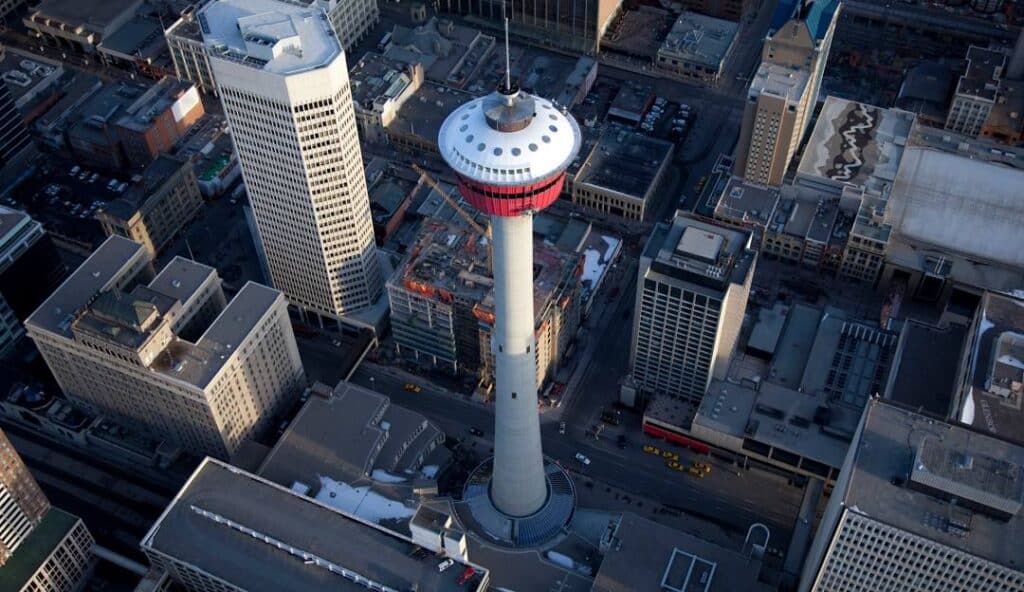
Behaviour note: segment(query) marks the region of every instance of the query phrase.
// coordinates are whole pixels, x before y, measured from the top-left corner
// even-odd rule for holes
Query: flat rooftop
[[[353,101],[363,108],[369,110],[374,108],[375,104],[384,104],[401,96],[412,83],[412,79],[410,75],[410,66],[404,62],[388,58],[381,54],[374,52],[367,52],[351,69],[349,74],[351,81]]]
[[[49,555],[72,529],[80,519],[52,506],[40,523],[36,526],[8,560],[0,569],[0,590],[19,591],[29,581]]]
[[[592,592],[627,592],[653,590],[668,592],[730,592],[741,591],[758,592],[769,590],[769,586],[758,582],[761,562],[715,544],[630,513],[623,513],[611,550],[606,553],[594,580]]]
[[[137,15],[102,40],[100,48],[104,53],[114,53],[123,59],[130,57],[134,59],[151,59],[166,51],[166,44],[164,40],[164,30],[159,19],[146,15]]]
[[[456,583],[467,565],[460,561],[442,573],[436,568],[442,559],[432,554],[419,555],[413,541],[217,460],[205,459],[142,541],[142,547],[163,553],[243,589],[312,592],[364,591],[368,587],[338,572],[342,570],[396,590],[444,591],[467,590],[467,586]],[[474,569],[485,577],[474,579],[472,589],[485,589],[487,570],[474,565]]]
[[[187,160],[167,154],[161,154],[140,173],[141,180],[130,185],[125,193],[117,199],[104,204],[102,212],[123,220],[128,220],[145,205],[148,199],[171,177],[188,164]]]
[[[950,413],[958,368],[966,333],[962,325],[952,324],[945,327],[939,327],[908,319],[903,326],[894,359],[890,379],[884,396],[910,408],[921,409],[938,417],[947,417]]]
[[[893,182],[915,117],[912,113],[894,109],[886,109],[830,96],[825,101],[813,131],[807,143],[798,167],[798,177],[833,186],[854,185],[885,193]]]
[[[718,71],[730,51],[739,27],[738,23],[699,14],[694,12],[684,11],[675,22],[658,51],[659,54],[701,65],[713,71]]]
[[[1024,444],[1024,390],[1021,386],[1024,381],[1024,300],[987,292],[983,297],[976,314],[981,316],[976,325],[976,331],[970,342],[974,347],[966,352],[970,360],[964,393],[957,409],[953,410],[956,419],[979,430]]]
[[[958,81],[956,91],[957,95],[966,95],[988,101],[994,101],[998,93],[1000,79],[1007,59],[1005,52],[972,46],[967,51],[967,66],[965,71]]]
[[[752,80],[748,90],[748,97],[756,97],[762,94],[769,94],[785,98],[795,102],[802,96],[809,81],[809,73],[805,70],[801,70],[779,65],[762,60]]]
[[[742,177],[732,176],[728,181],[718,200],[714,213],[715,217],[738,224],[759,226],[763,228],[767,227],[774,216],[780,197],[779,189],[746,182]]]
[[[655,182],[673,151],[672,143],[658,139],[618,126],[611,126],[606,129],[592,149],[588,158],[575,176],[575,184],[583,184],[603,188],[639,200],[646,200],[655,188]]]
[[[118,126],[141,132],[151,127],[155,115],[163,113],[169,109],[180,100],[189,101],[184,95],[190,91],[194,94],[191,103],[185,106],[189,108],[200,101],[198,93],[191,82],[168,76],[162,79],[151,86],[136,100],[126,107],[124,114],[117,121]]]
[[[974,260],[1005,265],[1018,269],[1024,268],[1024,249],[1020,248],[1020,222],[1024,217],[1024,200],[1020,200],[1020,188],[1024,186],[1024,150],[950,133],[944,130],[932,130],[918,124],[914,128],[902,158],[886,211],[886,221],[893,225],[894,234],[909,242],[938,248],[948,253],[959,254]]]
[[[263,477],[287,487],[296,482],[314,485],[319,474],[341,481],[353,481],[369,476],[375,467],[390,472],[401,473],[424,449],[425,445],[439,436],[441,430],[420,414],[392,405],[385,395],[342,381],[337,384],[327,398],[315,395],[308,400],[257,471]]]
[[[643,257],[652,259],[650,273],[655,273],[718,291],[725,291],[730,283],[743,284],[752,269],[756,253],[747,249],[751,233],[705,222],[683,215],[677,215],[671,224],[658,223],[644,249]]]
[[[835,491],[832,495],[842,495],[846,510],[1018,571],[1024,566],[1019,547],[1007,542],[1024,540],[1024,513],[1018,511],[1007,520],[991,516],[986,508],[970,509],[967,504],[984,491],[992,502],[1006,501],[1019,506],[1024,475],[1024,448],[962,427],[950,426],[879,399],[868,402],[862,437],[855,444],[854,459],[846,492]],[[934,480],[914,472],[920,461],[935,476]],[[949,459],[959,459],[959,469],[943,468]],[[949,501],[950,497],[959,497],[961,504]],[[919,456],[925,440],[924,457]]]
[[[25,111],[29,111],[33,100],[48,97],[60,91],[61,84],[60,80],[65,72],[63,66],[41,57],[5,45],[0,62],[0,76],[10,92],[17,106]]]
[[[438,134],[442,124],[448,115],[459,106],[476,97],[470,93],[454,89],[427,81],[423,83],[417,91],[404,103],[397,116],[387,128],[389,133],[417,137],[427,144],[436,148]]]
[[[102,31],[126,12],[135,10],[141,2],[136,0],[44,0],[33,11],[43,17],[55,21],[67,24],[74,28],[80,25],[90,30],[97,31]]]
[[[301,5],[278,0],[214,0],[199,10],[197,16],[205,43],[212,56],[239,62],[253,68],[284,75],[297,73],[329,65],[343,51],[326,14],[320,9],[307,8]]]

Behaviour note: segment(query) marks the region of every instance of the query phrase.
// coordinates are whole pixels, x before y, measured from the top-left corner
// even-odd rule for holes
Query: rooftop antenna
[[[506,4],[503,2],[502,6],[503,10],[505,45],[506,76],[505,79],[504,94],[511,96],[513,94],[511,80],[510,57],[509,34],[509,20],[506,13]]]

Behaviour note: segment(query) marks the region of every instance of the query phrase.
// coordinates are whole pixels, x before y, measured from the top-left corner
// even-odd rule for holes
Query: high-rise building
[[[748,181],[766,185],[780,185],[790,161],[797,150],[813,114],[836,25],[840,3],[836,0],[815,0],[805,3],[788,1],[780,3],[774,15],[762,52],[762,61],[750,85],[737,150],[736,171]]]
[[[51,506],[49,502],[2,430],[0,430],[0,589],[13,592],[72,592],[80,589],[92,566],[93,539],[80,519]]]
[[[50,508],[49,502],[2,430],[0,430],[0,506],[0,566],[3,566],[30,534],[33,528],[39,524]]]
[[[204,93],[217,95],[217,88],[210,62],[209,53],[202,39],[202,27],[194,12],[188,11],[167,29],[164,34],[178,77],[192,82]],[[289,0],[294,5],[325,11],[343,47],[350,49],[367,34],[379,20],[379,11],[377,0]]]
[[[29,161],[36,153],[22,114],[16,105],[9,89],[3,84],[0,89],[0,183],[6,184],[23,175]],[[0,1],[0,14],[3,14],[3,3]]]
[[[1019,592],[1024,590],[1024,569],[1019,547],[1009,542],[1024,539],[1024,514],[1021,510],[1024,487],[1024,448],[968,428],[954,426],[880,399],[870,399],[807,556],[799,588],[803,592],[866,592],[874,590],[925,590],[937,592]]]
[[[518,90],[507,71],[504,83],[492,94],[464,103],[447,117],[439,132],[438,144],[441,155],[457,175],[460,193],[471,205],[490,216],[492,240],[491,255],[494,283],[494,328],[491,348],[495,361],[495,454],[489,476],[479,478],[490,486],[478,490],[502,516],[499,520],[518,520],[539,514],[558,497],[552,490],[542,454],[539,419],[537,415],[536,348],[534,309],[533,215],[557,199],[565,179],[565,171],[580,150],[581,134],[573,116],[561,111],[549,101]],[[505,539],[543,535],[529,525],[509,526]],[[559,530],[565,525],[548,519],[544,527]]]
[[[106,240],[30,317],[25,326],[64,393],[72,400],[115,419],[168,439],[192,452],[226,458],[246,439],[263,433],[273,419],[306,385],[283,293],[249,281],[227,305],[216,270],[178,256],[147,284],[143,283],[151,273],[150,257],[142,245],[114,235]]]
[[[656,226],[641,256],[639,268],[631,349],[632,376],[639,388],[647,395],[659,394],[675,396],[699,403],[712,378],[724,379],[737,341],[745,312],[756,261],[756,253],[751,250],[749,232],[714,225],[678,214],[671,224],[661,223]]]
[[[59,284],[66,274],[66,269],[52,241],[40,223],[34,220],[24,212],[0,206],[0,357],[8,353],[24,334],[22,323]]]
[[[344,316],[371,306],[382,294],[383,280],[374,239],[372,220],[344,52],[324,12],[276,0],[215,0],[197,13],[215,77],[238,155],[272,283],[287,295],[290,303],[317,322],[340,322]]]

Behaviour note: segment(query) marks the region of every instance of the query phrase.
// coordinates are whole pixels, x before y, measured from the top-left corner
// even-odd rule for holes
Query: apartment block
[[[642,253],[639,267],[631,348],[632,376],[639,388],[648,395],[668,395],[699,403],[712,378],[724,379],[739,336],[755,267],[756,252],[751,249],[751,233],[704,222],[678,214],[671,223],[661,223],[656,226]]]
[[[203,41],[203,20],[198,14],[204,3],[198,3],[198,10],[188,10],[163,33],[178,77],[192,82],[205,94],[218,95],[216,82],[210,60],[210,52]],[[351,50],[357,41],[362,39],[379,20],[379,11],[377,0],[299,0],[289,3],[301,7],[324,10],[342,46]]]
[[[975,137],[979,135],[995,104],[1000,92],[1000,80],[1007,61],[1007,55],[1001,51],[986,49],[971,45],[966,56],[967,65],[964,74],[960,76],[945,124],[946,129],[959,133]]]
[[[736,171],[748,181],[765,185],[780,185],[787,169],[806,131],[815,107],[839,12],[839,3],[834,0],[817,0],[809,3],[782,2],[776,10],[762,52],[762,61],[749,87],[737,150]]]
[[[185,228],[201,211],[204,203],[191,162],[180,158],[164,154],[152,162],[141,174],[141,178],[135,183],[119,198],[106,204],[96,215],[107,236],[118,235],[142,244],[153,258]]]
[[[356,312],[369,310],[381,297],[384,282],[374,239],[372,220],[345,55],[327,15],[314,6],[309,8],[276,0],[217,0],[206,5],[197,14],[231,131],[272,284],[286,294],[290,303],[310,322],[342,325]]]
[[[799,588],[803,592],[865,592],[871,590],[931,590],[937,592],[1018,592],[1024,589],[1019,549],[1008,542],[1022,539],[1024,522],[1020,492],[1024,491],[1024,447],[931,417],[879,399],[870,399],[806,559]]]
[[[147,283],[152,269],[150,256],[143,245],[112,235],[27,319],[26,328],[66,396],[83,406],[155,436],[166,438],[191,452],[225,458],[234,453],[245,439],[263,435],[276,413],[292,402],[306,385],[283,293],[249,281],[227,304],[215,269],[178,257]]]

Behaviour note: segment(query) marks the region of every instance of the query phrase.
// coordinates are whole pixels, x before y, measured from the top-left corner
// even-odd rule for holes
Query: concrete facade
[[[0,464],[6,469],[0,473],[0,567],[2,567],[31,533],[32,529],[40,523],[50,508],[50,504],[15,449],[4,433],[0,429]]]

